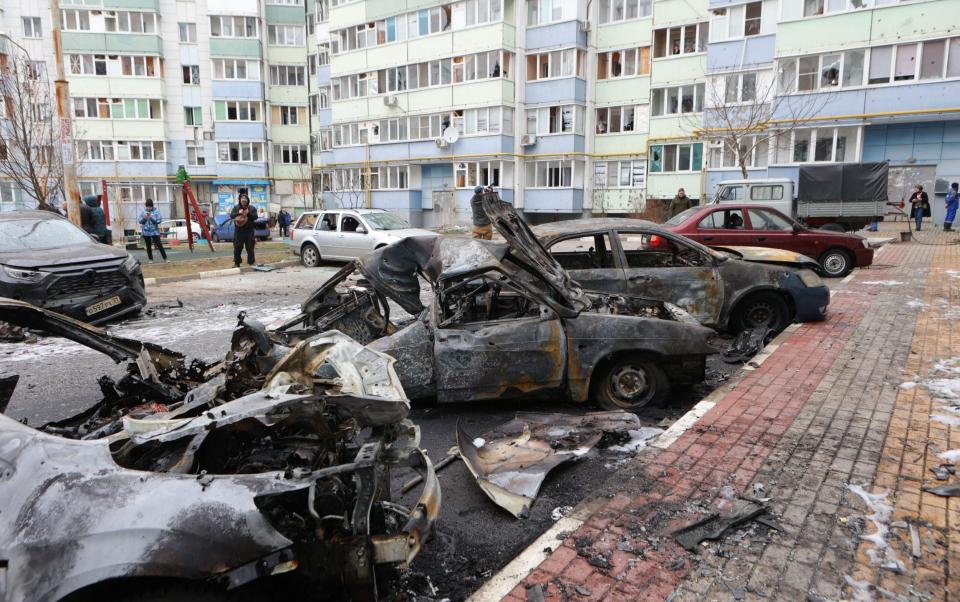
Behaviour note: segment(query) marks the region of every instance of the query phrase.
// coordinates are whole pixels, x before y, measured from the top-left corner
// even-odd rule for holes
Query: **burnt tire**
[[[780,295],[770,292],[762,292],[751,295],[739,303],[734,314],[733,324],[735,332],[741,332],[761,327],[767,327],[778,333],[786,327],[790,318],[790,312],[787,303]]]
[[[854,267],[854,262],[850,253],[843,249],[836,248],[830,249],[823,253],[818,260],[824,275],[828,277],[842,277],[847,275]]]
[[[311,268],[319,266],[321,259],[319,251],[314,245],[307,243],[309,244],[304,244],[300,251],[300,258],[303,265]]]
[[[669,392],[669,382],[664,372],[653,359],[643,356],[622,356],[609,362],[600,369],[593,386],[593,400],[604,409],[635,411],[650,403],[657,403],[665,400]]]

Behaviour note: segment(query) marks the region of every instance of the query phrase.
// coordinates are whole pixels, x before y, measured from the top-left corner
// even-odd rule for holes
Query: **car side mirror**
[[[361,234],[366,234],[367,232],[367,230],[362,226],[358,226],[355,231],[356,233]]]
[[[798,224],[794,224],[792,229],[794,234],[797,234],[803,231],[803,227]]]

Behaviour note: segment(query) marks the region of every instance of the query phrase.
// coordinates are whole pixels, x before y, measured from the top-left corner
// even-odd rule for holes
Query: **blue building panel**
[[[898,85],[879,87],[872,87],[868,89],[864,110],[867,114],[936,109],[956,109],[960,96],[960,81],[945,81],[947,82],[923,83],[912,85]],[[902,121],[904,116],[890,116],[894,121]],[[922,119],[922,117],[912,116],[912,120]],[[830,109],[833,113],[831,97]]]
[[[261,100],[264,98],[263,87],[262,82],[250,81],[212,81],[212,94],[214,98],[228,99]]]
[[[332,122],[332,111],[333,110],[329,109],[318,110],[317,123],[320,128],[327,128],[331,126]]]
[[[715,42],[710,44],[707,56],[707,72],[719,72],[749,69],[771,64],[774,58],[776,39],[776,35],[759,35],[726,42]]]
[[[563,154],[573,152],[584,152],[585,145],[584,136],[580,135],[564,134],[559,135],[554,135],[538,136],[536,144],[524,148],[525,154]]]
[[[443,148],[439,147],[434,140],[424,141],[370,145],[370,161],[392,161],[402,159],[437,159],[441,160],[456,155],[496,154],[504,152],[513,152],[513,136],[494,136],[481,136],[460,138],[454,145]],[[337,149],[336,153],[335,162],[343,162],[342,155],[338,152],[345,149]]]
[[[266,132],[264,123],[248,122],[215,122],[214,127],[216,140],[261,140],[266,138]]]
[[[168,176],[174,175],[173,169],[167,161],[120,161],[116,163],[109,161],[84,161],[81,179],[99,179],[103,178],[114,179],[118,176],[121,180],[127,178],[151,178],[164,179]]]
[[[820,115],[824,116],[845,115],[859,115],[863,113],[866,101],[865,99],[870,90],[859,89],[831,91],[828,96],[816,93],[800,94],[786,97],[779,101],[774,112],[774,119],[794,119],[798,116],[809,116]],[[859,123],[860,119],[854,119],[849,123]]]
[[[330,64],[326,65],[322,65],[318,66],[316,75],[318,84],[322,86],[330,83],[331,79],[330,68]]]
[[[581,213],[583,209],[583,189],[527,189],[524,193],[524,204],[523,208],[524,212],[541,213]]]
[[[267,177],[267,166],[265,163],[259,164],[222,162],[216,162],[216,172],[221,179],[228,178],[263,178]]]
[[[525,95],[526,101],[529,105],[568,103],[573,102],[584,105],[586,101],[586,80],[574,77],[563,78],[530,82],[526,84]]]
[[[373,207],[388,210],[422,210],[422,195],[420,190],[397,190],[393,191],[375,191],[371,194]]]
[[[567,21],[540,26],[531,27],[526,30],[526,49],[528,53],[565,47],[576,45],[586,47],[586,33],[580,31],[579,21]]]
[[[187,165],[186,147],[186,140],[179,139],[170,141],[167,146],[167,162],[173,169],[177,169],[181,165],[185,166],[187,173],[193,176],[216,175],[216,142],[208,141],[203,142],[204,155],[206,160],[206,166],[191,166]]]

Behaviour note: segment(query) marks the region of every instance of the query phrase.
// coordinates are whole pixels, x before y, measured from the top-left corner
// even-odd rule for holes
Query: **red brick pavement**
[[[639,486],[639,493],[622,493],[615,496],[585,524],[570,536],[504,599],[518,602],[527,600],[527,587],[540,584],[547,598],[589,600],[665,600],[691,569],[691,563],[683,549],[665,534],[703,516],[685,511],[691,502],[702,502],[718,508],[725,502],[720,488],[731,485],[737,494],[742,494],[831,366],[859,324],[871,299],[861,295],[836,295],[832,303],[828,322],[802,325],[769,358],[716,404],[699,422],[665,450],[650,450],[637,460],[644,465],[631,481]],[[888,252],[885,261],[900,259]],[[654,529],[660,537],[649,537]],[[608,562],[598,561],[598,554]]]

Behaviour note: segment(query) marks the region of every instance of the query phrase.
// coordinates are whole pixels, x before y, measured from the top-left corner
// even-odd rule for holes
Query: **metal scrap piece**
[[[731,512],[723,515],[716,513],[711,514],[703,519],[674,531],[672,535],[681,546],[688,551],[695,551],[701,541],[718,539],[731,528],[767,513],[767,509],[761,504],[740,500],[734,507]]]
[[[951,497],[960,496],[960,483],[955,483],[953,484],[947,484],[934,487],[925,486],[921,490],[943,497]]]
[[[607,432],[623,432],[641,427],[640,422],[635,414],[619,411],[590,413],[582,415],[548,414],[518,414],[515,419],[483,435],[482,445],[475,445],[473,437],[469,436],[458,422],[457,439],[461,457],[483,491],[492,500],[517,518],[525,518],[547,474],[558,465],[589,452]]]

